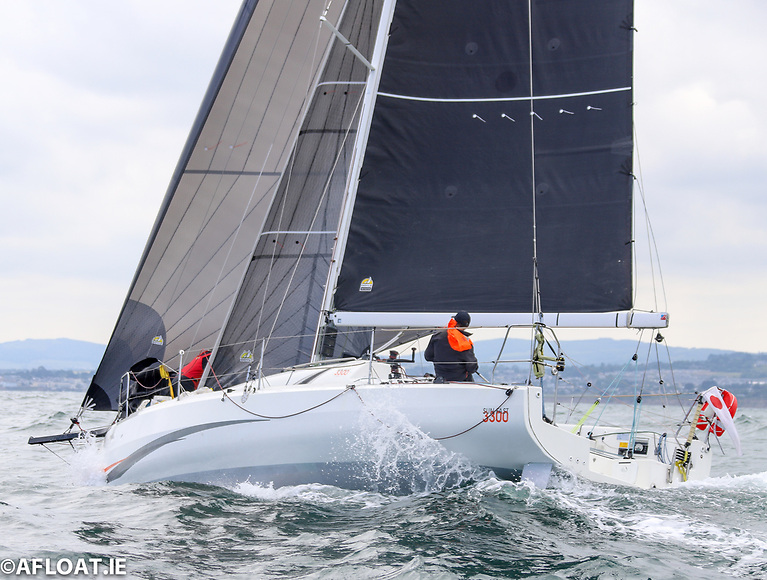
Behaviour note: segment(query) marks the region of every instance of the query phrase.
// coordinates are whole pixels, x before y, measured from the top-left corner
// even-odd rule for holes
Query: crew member
[[[467,312],[459,311],[450,321],[447,328],[437,333],[432,336],[424,354],[426,360],[433,362],[437,382],[456,381],[473,381],[472,374],[478,371],[478,365],[470,335],[465,329],[469,326],[471,318]]]
[[[211,350],[203,350],[193,360],[183,367],[181,371],[181,384],[185,391],[193,391],[197,389],[200,380],[208,363],[211,354]]]

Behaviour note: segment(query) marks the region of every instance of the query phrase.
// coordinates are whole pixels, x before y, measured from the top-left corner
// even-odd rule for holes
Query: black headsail
[[[350,226],[332,309],[348,313],[424,312],[521,313],[534,311],[586,313],[625,310],[632,308],[632,86],[633,6],[631,0],[486,1],[400,0],[396,6]],[[534,260],[537,256],[540,304],[534,298]]]
[[[326,5],[322,0],[284,2],[280,0],[244,0],[169,187],[109,344],[82,405],[102,410],[117,409],[120,378],[133,363],[150,356],[177,366],[180,350],[187,351],[190,359],[202,348],[210,348],[218,336],[251,255],[255,236],[262,226],[295,140],[307,92],[315,80],[331,33],[321,28],[318,17]],[[337,18],[342,6],[336,5],[328,18]]]

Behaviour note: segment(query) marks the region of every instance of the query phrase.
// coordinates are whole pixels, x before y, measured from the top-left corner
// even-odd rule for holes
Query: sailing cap
[[[453,318],[459,326],[464,327],[468,327],[470,323],[471,319],[470,315],[464,311],[459,311]]]

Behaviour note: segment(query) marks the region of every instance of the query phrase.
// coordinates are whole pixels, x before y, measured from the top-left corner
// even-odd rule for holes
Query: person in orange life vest
[[[433,335],[425,351],[424,356],[426,360],[433,362],[436,376],[438,382],[449,381],[473,381],[472,374],[478,371],[478,365],[470,335],[465,329],[469,326],[471,320],[468,313],[460,311],[450,321],[447,328]]]

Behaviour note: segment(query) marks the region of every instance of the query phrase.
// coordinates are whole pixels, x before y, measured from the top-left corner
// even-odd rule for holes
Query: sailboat
[[[37,445],[93,437],[102,441],[103,468],[109,483],[184,481],[225,485],[248,480],[278,486],[317,482],[346,487],[376,488],[383,480],[419,477],[419,463],[406,456],[394,457],[395,469],[383,473],[370,426],[489,470],[502,478],[525,478],[546,486],[553,472],[563,471],[591,481],[656,489],[710,475],[713,441],[725,431],[736,439],[733,396],[716,388],[696,396],[670,431],[642,431],[636,422],[619,428],[576,420],[561,423],[545,414],[543,376],[565,370],[556,332],[564,328],[620,328],[651,335],[668,326],[668,313],[634,305],[633,175],[633,4],[631,0],[582,0],[565,2],[417,0],[244,0],[170,184],[106,351],[70,429],[63,434],[29,439]],[[476,381],[440,382],[431,374],[409,375],[402,351],[445,326],[458,310],[471,313],[472,328],[522,329],[530,335],[529,379],[507,384],[477,375]],[[93,430],[80,424],[85,409],[117,413],[111,424]]]

